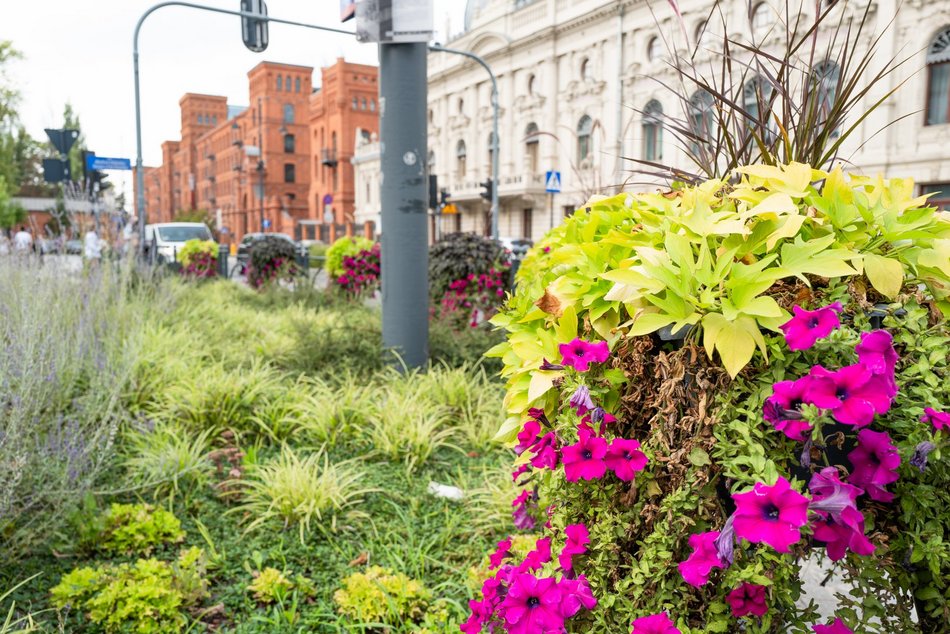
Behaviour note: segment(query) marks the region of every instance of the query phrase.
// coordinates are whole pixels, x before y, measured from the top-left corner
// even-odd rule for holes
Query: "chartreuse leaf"
[[[569,305],[564,308],[561,316],[558,320],[555,332],[558,343],[568,343],[577,337],[578,328],[578,322],[576,310],[573,305]]]
[[[722,363],[731,378],[735,378],[738,374],[751,360],[756,347],[756,339],[761,337],[756,321],[750,317],[744,316],[730,322],[721,313],[709,313],[703,317],[702,323],[704,331],[704,346],[711,359],[713,351],[718,351]]]
[[[854,275],[858,273],[847,261],[857,259],[861,255],[846,249],[831,249],[827,248],[835,241],[834,233],[805,242],[800,236],[795,239],[794,243],[786,243],[781,246],[781,267],[789,274],[794,275],[804,280],[803,275],[807,273],[829,278]]]
[[[554,381],[558,378],[563,376],[563,372],[558,371],[540,370],[536,370],[531,373],[531,378],[528,393],[528,404],[532,403],[542,396],[553,387]]]
[[[902,264],[897,260],[870,253],[865,253],[863,259],[864,271],[874,288],[889,299],[895,299],[904,283],[904,269]]]

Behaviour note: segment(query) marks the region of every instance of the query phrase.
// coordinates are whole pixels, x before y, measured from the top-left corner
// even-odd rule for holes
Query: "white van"
[[[195,239],[202,240],[213,240],[213,237],[207,225],[203,223],[175,222],[171,223],[150,224],[145,226],[145,232],[146,247],[151,258],[153,253],[157,261],[168,262],[174,262],[178,253],[187,241]]]

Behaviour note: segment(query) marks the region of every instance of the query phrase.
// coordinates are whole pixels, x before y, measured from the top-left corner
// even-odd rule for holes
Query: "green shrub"
[[[125,445],[123,464],[133,483],[138,486],[153,490],[156,497],[196,489],[205,483],[212,466],[207,456],[210,446],[210,437],[212,430],[208,429],[193,435],[173,423],[158,424],[150,431],[142,429],[127,432],[124,437]]]
[[[95,549],[117,554],[148,554],[157,546],[182,541],[185,535],[180,522],[172,513],[148,504],[128,504],[112,503],[107,511],[83,528],[83,542]]]
[[[325,252],[325,269],[332,280],[343,273],[343,261],[346,256],[355,256],[362,251],[372,249],[374,242],[364,237],[342,237],[333,242]]]
[[[296,591],[304,596],[311,596],[316,592],[311,580],[301,574],[289,577],[283,572],[271,567],[267,567],[262,571],[258,572],[246,590],[252,593],[257,601],[264,604],[281,603],[287,599],[292,592]]]
[[[492,268],[500,270],[507,269],[510,264],[505,248],[502,244],[492,239],[472,233],[452,233],[445,236],[429,248],[429,273],[430,297],[433,302],[438,302],[449,289],[449,285],[456,281],[487,274]]]
[[[82,610],[90,621],[99,626],[106,632],[134,632],[144,634],[175,634],[184,630],[188,620],[184,611],[195,606],[208,595],[205,576],[206,564],[203,552],[195,547],[182,552],[177,562],[169,563],[153,559],[139,559],[133,564],[104,565],[96,568],[85,567],[77,568],[63,576],[59,584],[51,589],[53,604],[60,608],[73,607]]]
[[[296,260],[297,256],[296,249],[293,242],[271,235],[266,235],[251,245],[248,263],[247,280],[250,288],[259,289],[282,280],[290,279],[297,273],[298,267]]]
[[[418,622],[423,618],[428,608],[432,593],[418,581],[410,578],[404,574],[378,566],[371,566],[366,571],[352,574],[344,579],[341,588],[334,593],[333,598],[340,614],[360,622],[381,623],[400,626],[408,621]]]
[[[196,239],[187,241],[177,255],[177,260],[182,266],[182,275],[198,278],[206,278],[215,277],[218,272],[218,244],[211,240],[204,241]]]
[[[274,520],[281,520],[285,526],[297,525],[300,541],[304,541],[306,535],[315,528],[324,529],[323,522],[327,522],[326,528],[334,531],[339,518],[356,518],[364,514],[352,508],[362,503],[365,494],[373,490],[360,485],[366,474],[354,467],[352,461],[332,463],[324,451],[310,453],[302,458],[293,450],[285,445],[276,458],[251,468],[247,479],[241,481],[241,505],[235,510],[253,518],[247,528],[248,532]]]

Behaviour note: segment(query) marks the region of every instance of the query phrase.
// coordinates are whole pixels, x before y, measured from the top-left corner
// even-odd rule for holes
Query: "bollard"
[[[230,250],[227,244],[220,244],[218,251],[218,272],[221,277],[228,278],[228,261]]]
[[[509,271],[509,286],[513,294],[516,287],[516,278],[521,262],[527,254],[529,248],[517,246],[512,249],[512,256],[511,265]]]

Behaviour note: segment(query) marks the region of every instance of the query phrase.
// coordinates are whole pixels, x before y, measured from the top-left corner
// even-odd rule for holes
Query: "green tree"
[[[27,218],[27,211],[18,203],[12,201],[8,186],[4,177],[0,174],[0,229],[8,230],[25,222]]]
[[[64,107],[63,120],[63,129],[75,129],[79,131],[79,135],[68,154],[71,172],[73,180],[81,180],[81,175],[83,172],[83,152],[87,150],[86,141],[82,131],[80,120],[78,115],[74,110],[71,104],[67,102]]]

